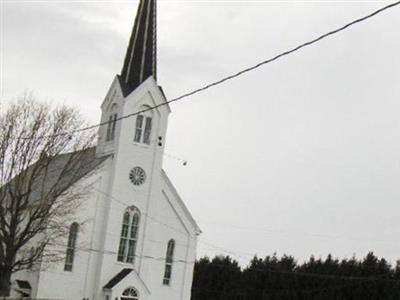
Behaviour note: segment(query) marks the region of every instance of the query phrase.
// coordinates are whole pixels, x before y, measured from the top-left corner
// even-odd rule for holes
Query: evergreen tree
[[[329,255],[324,259],[311,256],[309,260],[299,264],[293,257],[285,255],[279,258],[276,254],[263,258],[253,257],[248,266],[242,270],[237,261],[228,256],[217,256],[211,260],[207,257],[200,259],[195,265],[192,300],[285,300],[389,300],[400,299],[400,262],[393,268],[385,259],[376,257],[371,251],[363,260],[358,260],[354,257],[340,260]]]

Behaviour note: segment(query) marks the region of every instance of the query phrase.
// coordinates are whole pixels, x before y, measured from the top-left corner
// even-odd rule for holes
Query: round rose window
[[[133,184],[133,185],[138,186],[142,185],[145,181],[146,177],[146,174],[144,170],[140,167],[135,167],[130,171],[129,176],[129,178]]]

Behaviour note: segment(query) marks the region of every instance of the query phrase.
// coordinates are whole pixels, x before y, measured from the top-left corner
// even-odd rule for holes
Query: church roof
[[[156,0],[141,0],[138,9],[134,25],[128,46],[121,74],[119,78],[124,96],[129,94],[144,81],[149,77],[153,76],[155,80],[157,77],[156,56]]]
[[[72,185],[98,167],[98,166],[110,156],[96,157],[96,148],[92,147],[84,150],[59,155],[51,159],[50,165],[46,168],[46,175],[40,174],[36,177],[33,189],[29,196],[29,202],[32,203],[40,199],[43,192],[47,193],[51,189],[55,188],[59,191],[64,191]],[[43,181],[46,183],[43,185]]]
[[[106,289],[111,289],[116,285],[130,273],[134,270],[130,268],[124,268],[111,279],[103,288]]]
[[[189,221],[193,226],[197,235],[201,234],[202,231],[187,208],[185,204],[179,195],[171,181],[165,171],[162,168],[161,173],[162,177],[172,193],[174,194],[175,198],[177,201],[177,203],[182,210]]]

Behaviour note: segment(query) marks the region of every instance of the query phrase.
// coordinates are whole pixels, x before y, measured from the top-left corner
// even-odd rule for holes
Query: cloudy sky
[[[400,6],[318,44],[217,87],[172,105],[166,148],[168,154],[189,160],[186,168],[177,160],[165,156],[165,168],[203,231],[199,245],[199,254],[230,253],[244,264],[253,255],[290,254],[302,261],[311,255],[324,256],[331,252],[336,257],[364,256],[369,250],[392,261],[400,258],[400,57]],[[92,124],[99,121],[99,107],[115,74],[120,72],[138,1],[117,1],[1,0],[1,101],[5,103],[26,91],[32,91],[38,99],[77,106]],[[158,0],[158,59],[159,81],[169,99],[268,58],[390,3],[385,1],[261,1]]]

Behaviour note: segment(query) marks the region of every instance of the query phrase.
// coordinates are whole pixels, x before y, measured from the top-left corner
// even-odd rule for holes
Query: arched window
[[[151,111],[147,111],[140,114],[136,117],[136,125],[135,132],[134,141],[138,143],[150,144],[151,139],[152,119],[152,111],[150,110]],[[141,106],[139,110],[141,111],[151,108],[148,106]]]
[[[75,222],[71,224],[69,234],[66,252],[66,256],[64,268],[65,271],[72,271],[76,244],[78,231],[79,229],[79,224]]]
[[[131,287],[126,289],[125,289],[123,293],[122,294],[121,300],[139,300],[139,296],[138,292],[135,288]]]
[[[164,276],[163,283],[165,285],[169,285],[170,283],[172,272],[173,257],[174,255],[175,242],[172,238],[168,243],[166,255],[166,260]]]
[[[117,260],[121,262],[132,263],[134,262],[136,248],[137,242],[139,225],[140,219],[140,215],[139,210],[135,207],[129,207],[125,212],[123,216],[121,234],[118,252],[118,256]]]
[[[116,125],[117,121],[117,104],[114,103],[111,107],[110,109],[108,122],[107,124],[107,128],[106,141],[110,141],[114,140],[115,134]]]
[[[29,256],[29,260],[28,269],[31,270],[33,269],[33,266],[35,258],[35,249],[36,248],[32,247],[31,246]]]

